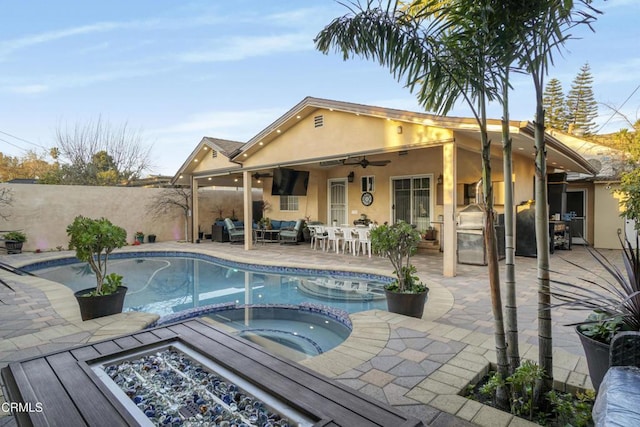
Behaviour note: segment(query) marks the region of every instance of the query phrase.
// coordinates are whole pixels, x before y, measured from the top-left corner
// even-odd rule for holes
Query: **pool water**
[[[212,313],[207,317],[212,320],[236,331],[239,336],[267,348],[275,353],[297,361],[321,354],[341,344],[351,334],[351,329],[340,321],[317,313],[290,307],[247,307],[239,308]]]
[[[239,305],[260,304],[288,304],[297,305],[305,302],[328,305],[352,313],[375,309],[386,309],[383,287],[384,283],[371,280],[354,278],[354,276],[334,277],[323,276],[321,272],[316,276],[305,274],[276,274],[229,267],[207,260],[184,257],[154,257],[110,259],[108,273],[114,272],[123,276],[128,290],[125,300],[125,311],[139,311],[153,313],[162,316],[211,304],[234,303]],[[38,276],[63,284],[75,291],[95,287],[95,276],[86,263],[76,263],[33,270]]]

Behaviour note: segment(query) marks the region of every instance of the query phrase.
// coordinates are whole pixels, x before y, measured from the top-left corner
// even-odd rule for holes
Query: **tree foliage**
[[[637,120],[633,125],[633,130],[623,129],[616,133],[614,138],[618,146],[628,153],[629,157],[626,171],[622,173],[619,191],[623,194],[623,210],[621,215],[635,221],[636,230],[640,230],[640,120]]]
[[[418,244],[421,239],[419,231],[403,220],[393,225],[384,224],[371,230],[371,238],[372,250],[378,253],[385,255],[391,262],[394,268],[394,274],[396,274],[396,283],[398,292],[417,292],[424,291],[425,287],[420,282],[415,280],[415,268],[410,263],[410,257],[416,253]]]
[[[127,234],[124,229],[113,224],[107,218],[93,219],[81,216],[77,216],[67,228],[67,233],[70,237],[69,247],[76,250],[76,257],[81,261],[88,262],[96,277],[96,295],[101,295],[115,291],[113,284],[121,282],[117,275],[107,275],[107,266],[109,255],[117,248],[125,246]]]
[[[0,181],[9,181],[15,179],[37,179],[43,177],[57,169],[57,165],[48,163],[43,156],[33,151],[29,151],[23,157],[13,156],[7,156],[0,152]]]
[[[549,80],[549,81],[544,91],[543,98],[543,106],[546,113],[546,127],[566,132],[568,127],[567,108],[565,98],[560,80],[553,78]]]
[[[140,177],[142,173],[149,170],[151,166],[150,160],[151,146],[145,144],[140,132],[132,130],[127,123],[117,127],[99,117],[97,120],[88,122],[84,124],[77,123],[73,126],[59,127],[56,131],[56,147],[51,151],[54,158],[59,164],[59,168],[46,175],[42,181],[49,184],[96,185],[124,185]]]
[[[581,69],[574,79],[570,90],[567,95],[568,127],[569,134],[577,134],[588,135],[592,134],[596,126],[593,120],[598,116],[597,103],[595,100],[592,88],[593,82],[593,78],[590,71],[590,67],[587,62]]]

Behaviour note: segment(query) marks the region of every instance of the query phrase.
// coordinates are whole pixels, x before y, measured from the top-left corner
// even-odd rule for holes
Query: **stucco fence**
[[[180,208],[171,209],[159,216],[154,216],[149,209],[168,189],[152,188],[106,187],[28,184],[14,184],[2,183],[0,188],[9,188],[13,199],[11,206],[4,208],[2,213],[10,215],[7,221],[0,218],[0,231],[21,230],[27,234],[27,240],[23,247],[24,251],[67,249],[69,240],[65,229],[77,215],[98,218],[104,217],[127,231],[127,241],[133,243],[135,231],[142,231],[145,235],[155,234],[158,241],[176,241],[185,239],[185,216]],[[233,210],[242,220],[243,207],[242,188],[214,189],[199,190],[198,201],[198,216],[201,228],[207,234],[211,233],[211,225],[218,214],[218,208],[222,209],[225,216],[230,216]],[[261,193],[254,193],[253,199],[261,199]]]

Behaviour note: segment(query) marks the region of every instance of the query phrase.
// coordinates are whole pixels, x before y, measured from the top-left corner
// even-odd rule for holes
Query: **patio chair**
[[[358,234],[358,240],[356,254],[359,254],[361,250],[363,254],[368,252],[368,257],[371,258],[371,254],[372,252],[371,247],[370,230],[371,229],[367,228],[360,227],[355,229]]]
[[[340,243],[343,237],[342,234],[338,234],[337,228],[333,227],[326,227],[327,237],[327,241],[325,245],[325,251],[328,251],[332,244],[336,253],[340,252],[339,251]]]
[[[229,239],[231,243],[238,242],[244,242],[244,227],[236,227],[230,218],[225,218],[224,221],[229,235]]]
[[[310,238],[311,242],[310,247],[315,250],[318,243],[321,250],[324,250],[327,238],[327,235],[325,231],[324,226],[320,225],[309,225],[310,233]]]
[[[280,244],[287,243],[293,243],[297,244],[298,240],[298,235],[302,225],[303,219],[298,219],[295,225],[292,230],[286,229],[282,229],[279,234],[279,238]]]
[[[608,426],[639,425],[640,421],[640,331],[625,331],[615,335],[611,342],[609,351],[610,361],[610,366],[599,388],[592,412],[594,423],[598,426]]]
[[[343,232],[342,253],[346,253],[347,245],[353,256],[357,255],[358,236],[359,235],[355,234],[353,229],[349,227],[346,227],[342,230]]]
[[[610,347],[610,366],[631,366],[640,367],[640,332],[636,331],[624,331],[616,334],[612,340]]]

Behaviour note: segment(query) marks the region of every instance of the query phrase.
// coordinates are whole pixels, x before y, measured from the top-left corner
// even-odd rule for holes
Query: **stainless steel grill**
[[[467,206],[459,212],[457,230],[457,245],[458,263],[464,264],[483,265],[487,264],[486,248],[484,243],[485,233],[485,222],[486,218],[484,209],[479,204],[472,204]],[[498,246],[498,258],[504,258],[504,226],[499,220],[495,227]],[[500,215],[495,218],[500,218]]]

